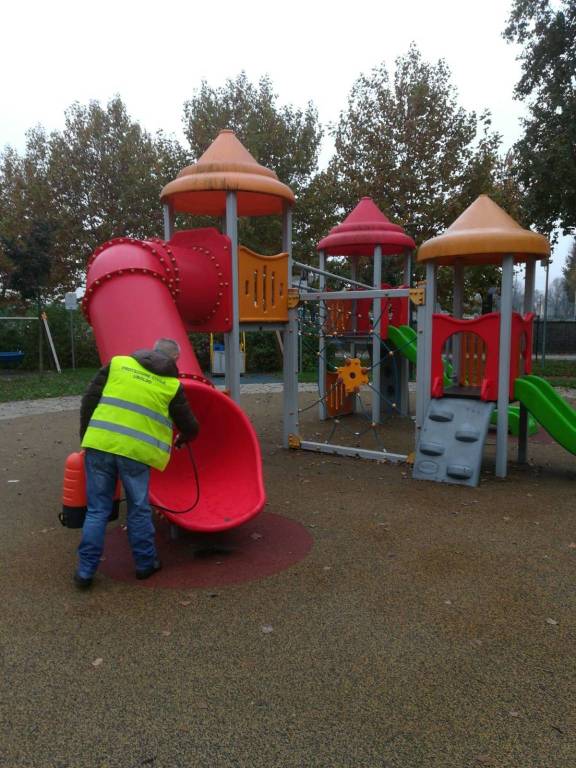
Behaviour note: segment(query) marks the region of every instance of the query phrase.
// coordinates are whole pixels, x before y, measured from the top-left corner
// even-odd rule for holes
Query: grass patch
[[[304,371],[299,373],[298,378],[299,383],[317,383],[318,379],[318,371]]]
[[[576,360],[546,360],[544,366],[541,361],[533,361],[533,374],[541,377],[545,379],[553,386],[557,387],[576,388]]]
[[[94,377],[98,369],[94,368],[82,368],[74,370],[65,370],[60,374],[53,371],[47,371],[43,373],[33,372],[0,371],[0,402],[4,402],[65,396],[82,395],[86,389],[88,384]]]
[[[554,387],[576,388],[576,378],[566,377],[543,377]]]
[[[83,368],[75,370],[64,370],[61,375],[53,371],[47,371],[43,373],[22,371],[0,371],[0,402],[4,402],[65,396],[82,395],[97,372],[98,368]],[[538,360],[533,363],[533,373],[548,380],[553,387],[576,388],[576,361],[558,360],[550,360],[543,366]],[[299,374],[298,379],[300,383],[316,383],[318,379],[317,371],[304,371]],[[281,372],[278,372],[278,379],[281,380]]]

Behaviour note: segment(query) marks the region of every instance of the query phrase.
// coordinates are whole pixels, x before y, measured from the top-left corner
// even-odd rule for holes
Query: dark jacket
[[[199,425],[191,410],[185,395],[184,389],[181,384],[169,406],[169,414],[184,441],[192,440],[198,433]],[[93,413],[98,404],[107,381],[110,365],[102,367],[89,386],[82,399],[80,414],[80,437],[83,438]],[[173,359],[159,352],[152,350],[138,350],[131,355],[139,364],[156,375],[178,377],[178,369]]]

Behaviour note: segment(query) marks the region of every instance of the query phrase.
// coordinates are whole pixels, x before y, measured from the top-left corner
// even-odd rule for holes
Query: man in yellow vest
[[[150,466],[163,471],[170,458],[174,422],[179,434],[174,444],[177,448],[197,436],[198,424],[188,404],[184,390],[178,379],[177,361],[180,353],[178,343],[170,339],[159,339],[152,350],[140,350],[129,356],[116,356],[97,374],[82,399],[80,433],[85,454],[87,513],[78,550],[79,562],[74,578],[76,585],[83,589],[90,587],[102,555],[106,525],[112,509],[117,477],[121,479],[127,498],[127,530],[138,579],[145,579],[157,572],[161,566],[156,554],[155,535],[149,498]]]

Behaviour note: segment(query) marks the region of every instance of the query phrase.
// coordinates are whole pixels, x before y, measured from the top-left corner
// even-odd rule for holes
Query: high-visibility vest
[[[152,373],[130,356],[114,356],[111,361],[108,378],[98,405],[94,411],[82,442],[82,448],[89,447],[131,458],[161,470],[165,468],[169,461],[172,441],[172,422],[169,415],[169,406],[179,387],[179,380],[174,377],[162,376]]]

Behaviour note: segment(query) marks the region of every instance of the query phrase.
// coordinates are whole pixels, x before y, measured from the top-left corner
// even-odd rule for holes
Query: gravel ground
[[[270,391],[242,398],[261,438],[270,511],[304,524],[315,542],[306,559],[268,578],[228,586],[187,590],[145,588],[99,575],[91,593],[77,593],[71,582],[78,532],[61,528],[57,521],[64,456],[77,448],[77,403],[66,397],[59,412],[41,414],[25,406],[19,418],[2,406],[0,457],[1,626],[0,763],[1,768],[260,768],[474,768],[573,768],[576,764],[575,598],[576,533],[575,502],[576,459],[549,440],[530,440],[530,466],[513,466],[506,481],[493,478],[494,436],[490,436],[481,484],[475,489],[411,481],[407,468],[281,449],[280,395]],[[409,451],[413,434],[409,420],[390,419],[380,437],[390,450]],[[302,431],[308,437],[325,435],[312,408],[304,414]],[[354,421],[349,421],[340,434],[354,439]],[[314,394],[303,394],[302,403],[313,403]]]

